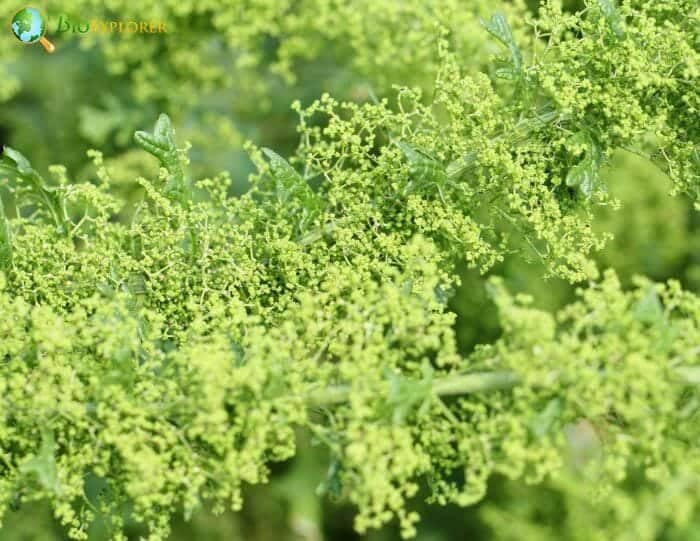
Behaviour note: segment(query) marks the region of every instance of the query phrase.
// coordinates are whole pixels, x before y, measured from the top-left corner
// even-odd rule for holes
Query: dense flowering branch
[[[202,504],[240,509],[242,485],[268,481],[271,462],[288,460],[296,453],[296,430],[307,429],[327,447],[332,466],[323,487],[357,505],[356,530],[363,532],[397,518],[404,536],[413,536],[418,517],[410,505],[422,487],[436,503],[469,505],[482,499],[492,474],[539,483],[563,468],[568,443],[566,429],[585,418],[594,434],[599,456],[583,465],[600,488],[611,487],[635,467],[659,485],[683,470],[698,471],[697,381],[700,300],[673,281],[661,286],[641,278],[626,290],[611,270],[601,278],[591,256],[608,238],[593,232],[594,209],[611,203],[599,169],[614,149],[634,147],[651,152],[681,192],[697,195],[697,90],[684,82],[698,75],[697,29],[686,20],[692,4],[680,0],[659,6],[652,2],[596,3],[577,15],[563,14],[556,3],[547,3],[534,23],[539,41],[529,41],[500,14],[482,24],[505,54],[486,73],[465,75],[449,33],[437,33],[437,83],[429,104],[419,90],[400,88],[392,102],[344,103],[325,95],[305,108],[295,102],[302,144],[289,161],[270,149],[249,148],[258,171],[247,194],[231,199],[227,174],[190,183],[168,117],[161,116],[152,132],[137,132],[136,142],[161,162],[158,178],[137,180],[146,194],[128,220],[115,219],[125,205],[110,189],[111,178],[100,153],[92,152],[98,179],[95,183],[69,183],[65,168],[53,167],[48,181],[18,152],[6,147],[0,172],[10,180],[11,213],[0,222],[0,515],[10,504],[47,498],[73,538],[81,539],[95,511],[114,526],[116,539],[124,539],[122,510],[128,506],[153,540],[167,537],[171,513],[193,514]],[[500,317],[501,337],[465,356],[458,352],[449,298],[458,282],[457,261],[486,273],[510,256],[535,255],[547,275],[588,284],[578,299],[554,314],[532,308],[530,298],[510,295],[496,277],[488,283]],[[105,498],[92,502],[83,494],[86,474],[105,484]]]

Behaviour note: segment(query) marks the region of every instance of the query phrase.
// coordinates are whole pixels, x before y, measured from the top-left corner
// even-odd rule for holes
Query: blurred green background
[[[296,118],[289,104],[298,99],[305,105],[326,91],[340,99],[363,101],[392,96],[393,84],[422,87],[429,98],[436,65],[437,22],[450,30],[451,46],[461,55],[464,71],[488,70],[490,58],[498,49],[478,23],[497,9],[504,10],[520,42],[532,41],[527,20],[537,11],[537,2],[495,2],[484,0],[357,0],[353,2],[270,0],[189,1],[65,0],[36,5],[49,17],[48,37],[57,45],[57,53],[48,55],[38,46],[22,46],[8,30],[0,36],[0,142],[21,150],[41,172],[54,163],[66,164],[73,181],[91,181],[95,172],[85,154],[91,148],[101,149],[116,181],[115,190],[133,201],[141,196],[134,178],[156,174],[157,162],[133,144],[133,131],[150,127],[161,110],[172,117],[180,141],[190,141],[191,175],[202,178],[226,169],[232,174],[234,194],[244,192],[252,165],[243,147],[246,139],[289,155],[297,145]],[[700,539],[700,520],[694,520],[683,496],[691,489],[681,483],[668,493],[655,493],[636,476],[597,505],[577,473],[575,456],[568,474],[537,488],[494,478],[487,499],[473,508],[428,506],[416,498],[416,506],[423,518],[417,538],[423,541],[474,540],[513,540]],[[597,258],[601,268],[613,267],[627,284],[635,273],[658,280],[679,279],[689,290],[700,290],[699,219],[687,200],[669,197],[670,181],[648,161],[622,151],[611,157],[604,170],[606,186],[623,203],[619,210],[601,211],[596,226],[616,237]],[[329,458],[302,433],[296,459],[274,467],[271,485],[248,488],[243,512],[215,517],[205,512],[175,523],[172,540],[310,540],[349,540],[361,538],[352,530],[353,508],[317,497],[316,489],[325,477]],[[463,268],[462,283],[449,304],[457,314],[458,344],[464,353],[498,335],[495,310],[486,294],[483,275]],[[574,298],[574,287],[559,280],[542,281],[542,267],[517,255],[491,272],[504,276],[511,290],[532,293],[538,306],[553,310]],[[46,541],[66,538],[53,523],[49,508],[38,505],[15,510],[6,515],[0,539],[10,541]],[[164,35],[55,33],[57,21],[62,14],[74,21],[95,19],[165,21],[170,32]],[[7,23],[24,2],[0,0],[0,14]],[[375,541],[398,539],[398,530],[387,528],[363,537]],[[109,539],[109,534],[98,521],[89,533],[90,540]],[[587,446],[585,427],[579,427],[579,451]],[[565,9],[578,10],[582,4],[567,0]],[[86,492],[100,489],[88,479]],[[133,528],[130,535],[137,540],[141,532]]]

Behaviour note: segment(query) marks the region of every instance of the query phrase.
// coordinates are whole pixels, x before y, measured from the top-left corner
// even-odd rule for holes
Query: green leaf
[[[507,21],[502,13],[497,13],[492,16],[491,20],[487,22],[482,19],[481,24],[486,30],[508,48],[511,54],[512,65],[513,69],[507,73],[503,71],[503,75],[508,75],[508,77],[514,77],[515,74],[519,74],[522,67],[522,55],[519,48],[516,44],[510,28]]]
[[[165,114],[161,114],[155,125],[153,133],[142,131],[136,131],[134,135],[136,142],[145,150],[153,154],[162,159],[167,158],[169,154],[176,150],[173,137],[172,128],[169,117]]]
[[[5,171],[6,173],[27,181],[37,189],[46,192],[53,192],[56,188],[49,187],[43,178],[31,165],[28,159],[18,151],[6,145],[3,151],[3,158],[0,164],[0,169]]]
[[[648,289],[642,298],[633,307],[632,315],[634,319],[649,326],[656,331],[657,337],[654,342],[654,351],[661,354],[665,354],[669,352],[678,338],[682,331],[671,321],[667,319],[660,299],[653,285],[648,287]]]
[[[538,439],[539,439],[546,435],[555,425],[563,409],[561,400],[558,398],[552,398],[546,405],[542,411],[538,413],[535,417],[531,419],[529,427],[533,435]]]
[[[321,207],[321,203],[318,197],[306,181],[284,158],[269,148],[261,148],[262,151],[269,160],[271,176],[274,183],[272,190],[278,204],[285,206],[297,217],[299,230],[303,234],[307,232],[308,228],[319,214]]]
[[[448,175],[444,166],[427,152],[417,149],[405,142],[400,140],[393,143],[400,149],[406,158],[409,166],[409,172],[412,178],[420,183],[433,182],[440,184],[446,183],[448,179]]]
[[[586,159],[569,170],[566,179],[567,186],[572,187],[578,187],[586,198],[590,199],[599,183],[598,169],[593,161]]]
[[[650,286],[646,293],[636,304],[633,311],[633,316],[638,322],[654,325],[656,325],[663,322],[663,307],[654,287]]]
[[[176,150],[174,137],[174,133],[170,119],[167,114],[161,114],[156,122],[153,133],[142,131],[138,131],[134,134],[136,142],[145,150],[154,155],[163,161],[167,161]]]
[[[603,14],[608,21],[611,28],[616,35],[621,38],[625,36],[625,32],[622,30],[621,23],[622,19],[618,11],[614,0],[597,0],[599,6]]]
[[[400,140],[396,140],[395,144],[403,153],[407,159],[409,164],[417,163],[423,158],[412,146],[405,142]]]
[[[8,146],[4,146],[3,155],[6,159],[6,163],[10,162],[19,173],[25,175],[36,173],[32,167],[28,159],[18,151]]]
[[[481,21],[482,26],[491,34],[508,47],[513,41],[513,37],[509,26],[503,14],[501,12],[494,14],[489,22],[482,20]]]
[[[284,204],[295,194],[306,192],[309,187],[298,172],[282,157],[269,148],[262,148],[262,152],[266,155],[269,160],[272,173],[275,180],[275,190],[277,199],[279,203]]]
[[[13,148],[6,146],[3,150],[3,155],[11,161],[14,165],[17,170],[21,173],[30,173],[34,170],[30,164],[28,159],[23,156],[25,155]]]
[[[519,71],[514,68],[510,67],[506,67],[504,68],[500,68],[495,70],[496,76],[500,78],[512,81],[517,80],[520,74]]]
[[[171,121],[168,115],[164,114],[160,114],[158,119],[154,128],[154,135],[158,142],[166,148],[174,148],[175,146],[174,132]]]
[[[66,211],[64,198],[58,189],[49,185],[44,179],[31,165],[28,159],[18,151],[5,145],[0,166],[0,170],[15,177],[21,185],[23,182],[28,189],[24,195],[27,199],[44,206],[51,216],[59,232],[67,233],[69,229],[69,219]]]
[[[43,429],[41,435],[41,445],[38,453],[20,467],[20,472],[25,473],[34,474],[42,487],[58,495],[62,494],[62,488],[58,480],[57,470],[55,460],[56,443],[53,432],[47,429]]]
[[[570,168],[567,174],[565,181],[566,185],[573,188],[578,188],[584,196],[588,199],[592,197],[594,193],[602,189],[600,174],[600,164],[601,156],[600,149],[590,136],[582,132],[579,132],[570,138],[570,143],[584,143],[587,147],[585,156],[582,161]]]
[[[3,150],[2,162],[0,162],[0,170],[4,170],[8,175],[12,175],[22,180],[25,180],[36,189],[46,193],[55,191],[55,188],[49,187],[43,178],[31,165],[28,159],[20,152],[6,145]]]
[[[606,17],[611,18],[616,15],[616,8],[615,4],[613,0],[596,0],[603,13]]]
[[[474,165],[477,157],[477,153],[473,151],[469,151],[466,155],[451,162],[447,166],[445,171],[449,179],[457,179],[468,169]]]
[[[170,174],[168,181],[163,190],[165,195],[184,204],[190,200],[190,187],[186,179],[180,152],[176,146],[172,124],[168,115],[163,113],[159,117],[154,127],[153,133],[138,130],[134,134],[134,139],[141,148],[158,158],[161,164]]]
[[[328,496],[331,498],[341,498],[343,488],[342,481],[342,462],[339,456],[333,454],[331,458],[325,480],[320,483],[316,490],[316,494],[320,496]]]

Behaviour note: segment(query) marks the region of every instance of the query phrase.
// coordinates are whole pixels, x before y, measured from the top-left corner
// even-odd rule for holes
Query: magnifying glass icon
[[[23,44],[33,44],[39,42],[48,53],[52,53],[56,50],[54,44],[44,37],[47,26],[45,17],[37,9],[30,7],[26,7],[15,14],[12,20],[11,27],[14,34]]]

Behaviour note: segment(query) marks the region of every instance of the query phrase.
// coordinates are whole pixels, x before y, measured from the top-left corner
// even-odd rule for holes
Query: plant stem
[[[10,225],[5,214],[4,207],[4,203],[1,196],[0,198],[0,271],[9,269],[12,261],[12,239]]]
[[[432,382],[432,392],[438,396],[463,395],[476,393],[510,389],[520,384],[523,379],[512,371],[495,371],[493,372],[479,372],[454,375],[436,379]],[[347,385],[336,385],[312,391],[307,398],[308,407],[327,407],[347,402],[350,396],[351,388]],[[677,378],[673,382],[691,385],[700,385],[700,378],[697,367],[678,367],[673,370]]]
[[[435,395],[442,396],[468,394],[503,389],[509,389],[520,383],[520,377],[510,371],[499,371],[497,372],[480,372],[450,376],[433,380],[432,388]],[[349,398],[351,389],[346,385],[338,385],[315,390],[308,395],[307,402],[310,407],[325,407],[347,402]]]
[[[447,377],[435,380],[433,384],[433,392],[440,396],[457,395],[496,390],[510,389],[520,383],[521,379],[517,374],[507,371],[499,371],[497,372],[485,372],[465,374]]]

